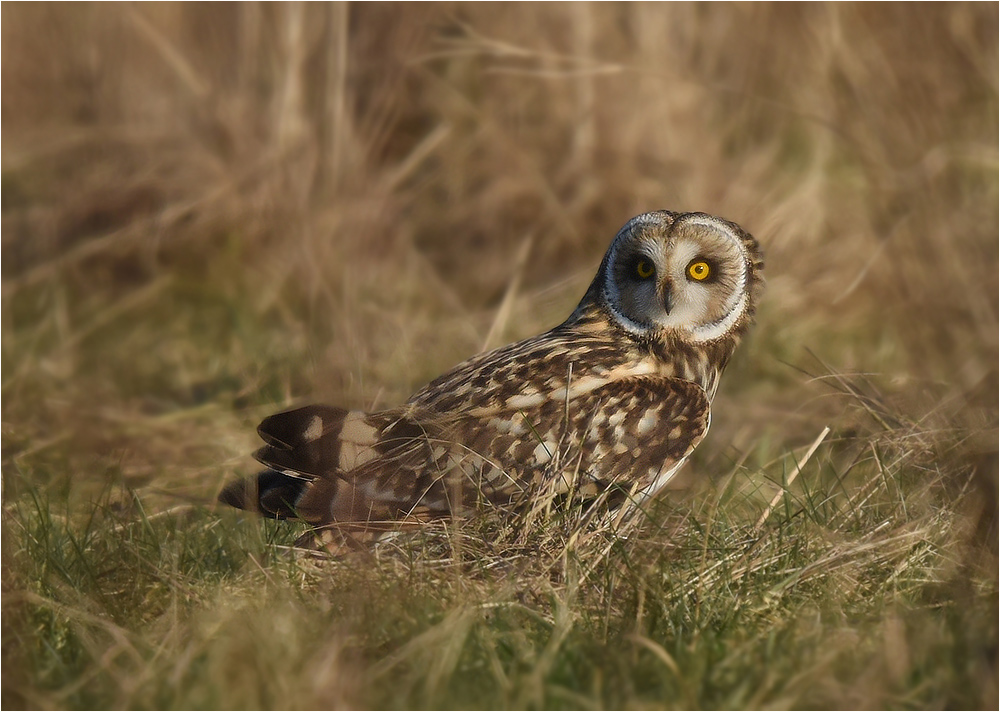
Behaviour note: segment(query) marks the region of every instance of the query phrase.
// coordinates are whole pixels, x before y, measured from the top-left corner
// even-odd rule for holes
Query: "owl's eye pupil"
[[[698,281],[702,281],[708,278],[711,273],[711,269],[708,263],[702,260],[694,260],[688,267],[688,274],[691,279]]]
[[[647,279],[652,276],[654,272],[654,268],[652,264],[645,260],[641,260],[636,263],[635,271],[639,278],[643,279]]]

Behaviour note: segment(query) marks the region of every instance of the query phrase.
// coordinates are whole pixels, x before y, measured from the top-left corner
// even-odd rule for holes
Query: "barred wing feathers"
[[[266,444],[254,456],[269,468],[256,477],[229,485],[219,498],[226,503],[281,518],[300,518],[316,526],[333,526],[359,529],[387,528],[400,519],[427,519],[489,506],[526,507],[540,492],[595,496],[614,484],[648,490],[662,485],[702,439],[708,427],[710,403],[699,385],[675,378],[631,377],[607,382],[581,382],[587,387],[558,389],[532,398],[514,395],[485,406],[444,414],[410,404],[400,409],[370,414],[325,406],[309,406],[271,416],[258,429]]]

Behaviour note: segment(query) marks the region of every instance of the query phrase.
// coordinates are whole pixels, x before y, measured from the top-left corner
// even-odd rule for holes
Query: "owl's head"
[[[589,295],[611,319],[633,335],[655,338],[669,337],[690,344],[699,344],[739,335],[749,326],[762,284],[762,258],[756,240],[735,224],[703,213],[680,214],[666,211],[644,213],[632,219],[620,230],[609,249]]]

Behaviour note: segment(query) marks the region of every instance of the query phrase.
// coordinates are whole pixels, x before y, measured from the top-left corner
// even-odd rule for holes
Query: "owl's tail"
[[[268,417],[257,428],[265,444],[253,456],[268,468],[255,476],[229,484],[218,495],[219,502],[277,519],[300,519],[316,526],[335,525],[367,525],[399,516],[396,511],[408,503],[389,505],[384,493],[377,493],[370,475],[366,475],[362,466],[408,443],[421,432],[418,428],[410,427],[390,412],[370,414],[322,405],[312,405]]]
[[[261,514],[266,517],[278,519],[291,519],[298,518],[297,504],[310,484],[310,480],[293,476],[275,470],[267,469],[254,476],[230,483],[218,494],[218,501],[236,508]]]
[[[230,483],[218,495],[219,502],[270,518],[303,520],[313,526],[295,541],[295,548],[324,550],[329,554],[340,556],[352,551],[364,550],[365,546],[377,540],[385,531],[384,527],[360,516],[358,505],[363,503],[357,496],[356,489],[349,481],[319,477],[311,479],[267,468],[254,476]]]

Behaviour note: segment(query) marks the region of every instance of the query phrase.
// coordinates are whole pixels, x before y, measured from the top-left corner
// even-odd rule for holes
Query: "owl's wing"
[[[557,492],[574,490],[584,495],[601,492],[616,485],[645,497],[655,494],[676,472],[707,433],[710,421],[710,404],[707,394],[698,384],[680,379],[656,377],[633,377],[613,381],[560,405],[564,411],[562,428],[551,428],[540,439],[555,462],[540,474],[542,486]],[[542,433],[544,425],[539,423],[533,430]]]
[[[698,384],[671,378],[637,377],[609,381],[599,386],[583,381],[526,400],[516,397],[451,416],[411,407],[371,414],[323,406],[309,406],[266,418],[258,429],[266,444],[254,456],[269,468],[256,477],[228,485],[219,496],[222,502],[277,518],[298,518],[319,527],[334,525],[341,529],[364,533],[384,529],[401,520],[421,521],[488,504],[518,508],[547,493],[593,496],[617,485],[631,492],[653,493],[677,470],[708,429],[709,401]]]

